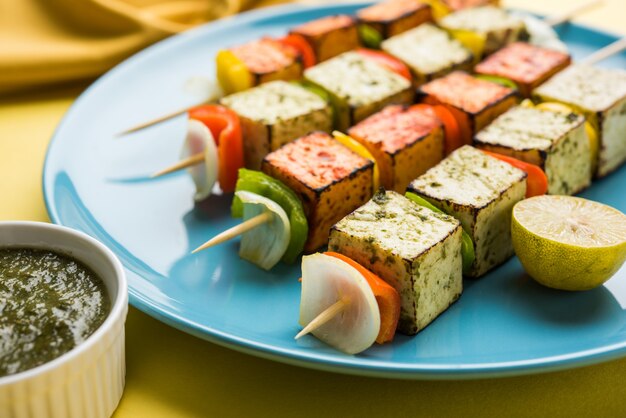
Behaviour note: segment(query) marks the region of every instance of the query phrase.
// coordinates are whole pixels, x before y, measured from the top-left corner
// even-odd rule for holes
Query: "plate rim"
[[[566,354],[540,357],[532,359],[463,365],[440,363],[416,366],[408,362],[375,361],[370,359],[365,363],[357,357],[328,357],[318,352],[309,353],[273,346],[210,327],[200,325],[172,311],[165,311],[135,289],[131,288],[129,279],[128,291],[130,304],[146,314],[170,326],[199,338],[239,352],[292,365],[326,371],[373,377],[427,380],[461,380],[516,376],[549,372],[592,365],[626,356],[626,340],[596,348]],[[42,190],[47,213],[53,223],[64,225],[55,207],[51,191],[46,185],[47,178],[51,177],[50,168],[54,148],[73,115],[91,93],[107,80],[122,74],[127,68],[151,56],[154,51],[171,48],[186,41],[238,23],[242,24],[308,10],[334,10],[345,7],[364,7],[372,1],[335,3],[316,5],[293,3],[252,10],[217,20],[164,39],[137,52],[113,67],[90,84],[71,105],[56,128],[47,146],[42,173]],[[568,22],[572,27],[594,32],[611,38],[620,39],[621,35],[588,25]],[[124,266],[128,275],[138,275]]]

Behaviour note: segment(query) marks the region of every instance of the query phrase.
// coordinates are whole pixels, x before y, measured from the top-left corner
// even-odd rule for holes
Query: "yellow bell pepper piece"
[[[217,79],[225,94],[229,94],[245,90],[253,87],[253,78],[243,61],[241,61],[233,52],[226,50],[220,50],[216,56]]]
[[[593,124],[587,119],[585,122],[585,128],[588,138],[590,147],[591,161],[592,173],[595,173],[597,165],[597,161],[599,149],[599,135]],[[580,113],[573,108],[564,104],[555,102],[545,102],[535,105],[539,109],[567,114],[572,113]]]
[[[475,64],[481,60],[484,50],[486,40],[486,36],[471,31],[459,29],[448,29],[449,34],[458,41],[473,54]]]
[[[443,2],[439,0],[425,0],[422,2],[428,4],[431,6],[433,18],[437,21],[441,20],[444,17],[453,11]]]
[[[376,160],[373,156],[367,149],[367,148],[351,137],[338,131],[333,131],[332,133],[334,138],[342,144],[362,157],[370,160],[374,163],[373,174],[373,191],[375,192],[379,189],[380,185],[380,175],[378,165]]]

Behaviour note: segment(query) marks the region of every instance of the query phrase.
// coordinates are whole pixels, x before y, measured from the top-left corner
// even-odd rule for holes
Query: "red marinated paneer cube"
[[[288,185],[302,200],[309,224],[309,235],[305,248],[305,252],[312,252],[327,243],[330,229],[336,222],[371,199],[373,189],[373,162],[360,156],[340,143],[331,136],[322,132],[314,132],[289,143],[267,155],[262,164],[262,171]]]
[[[423,95],[423,101],[430,104],[441,104],[446,106],[458,121],[463,143],[470,145],[474,134],[489,124],[498,116],[516,104],[518,99],[517,92],[513,89],[488,81],[479,79],[463,72],[457,71],[446,76],[432,81],[420,87],[420,91]]]
[[[303,68],[298,52],[294,48],[284,44],[274,39],[267,37],[238,46],[229,49],[238,59],[242,61],[253,77],[252,85],[255,86],[269,81],[278,80],[282,80],[286,81],[299,79],[302,76]]]
[[[428,4],[420,2],[416,0],[388,0],[357,11],[357,17],[360,23],[368,25],[378,31],[384,39],[398,34],[404,32],[421,24],[433,20],[432,15],[431,8]]]
[[[441,123],[430,107],[422,105],[410,106],[392,105],[360,122],[348,131],[349,135],[365,146],[375,158],[379,168],[381,185],[387,189],[403,193],[410,182],[440,162],[444,156],[444,138]]]
[[[476,73],[507,78],[516,83],[522,96],[526,98],[530,97],[532,90],[566,67],[572,62],[569,55],[565,53],[532,45],[524,42],[517,42],[507,46],[488,57],[475,67]]]
[[[291,33],[297,34],[301,36],[308,42],[315,53],[318,62],[326,60],[347,51],[355,49],[360,45],[356,19],[348,15],[335,15],[321,18],[301,25],[291,30]]]

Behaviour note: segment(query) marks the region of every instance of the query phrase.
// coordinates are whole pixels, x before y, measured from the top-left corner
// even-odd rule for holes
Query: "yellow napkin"
[[[276,0],[50,0],[0,0],[0,94],[46,84],[82,79],[92,78],[104,72],[126,57],[148,45],[170,35],[189,29],[195,25],[239,12],[245,9],[280,2]]]

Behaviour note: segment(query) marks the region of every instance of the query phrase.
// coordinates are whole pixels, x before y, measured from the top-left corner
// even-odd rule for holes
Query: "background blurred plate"
[[[81,230],[101,240],[119,256],[127,270],[131,303],[145,312],[177,328],[213,342],[252,354],[297,365],[341,372],[401,378],[471,378],[547,371],[600,362],[626,354],[626,267],[603,287],[584,293],[565,293],[542,288],[526,276],[516,257],[479,281],[466,281],[462,298],[415,338],[398,335],[393,344],[375,346],[358,356],[346,356],[309,337],[295,342],[299,304],[299,265],[281,265],[267,273],[238,258],[236,241],[191,256],[189,251],[210,237],[237,222],[228,215],[231,196],[213,197],[202,205],[193,207],[193,185],[186,173],[150,180],[150,174],[177,161],[185,131],[185,116],[126,137],[116,139],[115,134],[136,123],[202,100],[202,82],[214,76],[213,58],[218,49],[268,35],[280,35],[293,26],[328,14],[351,13],[367,4],[309,7],[292,5],[252,12],[223,20],[164,41],[135,55],[98,80],[77,100],[60,125],[49,148],[44,171],[43,186],[48,211],[52,221]],[[558,30],[577,59],[613,41],[618,37],[588,28],[567,23]],[[595,184],[581,196],[604,202],[626,212],[626,166]],[[626,67],[626,53],[601,63],[609,67]]]

